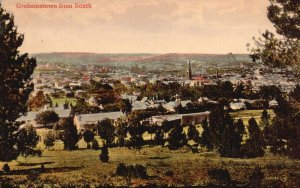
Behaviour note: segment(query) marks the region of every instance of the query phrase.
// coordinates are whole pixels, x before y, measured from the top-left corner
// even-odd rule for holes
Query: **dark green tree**
[[[244,152],[245,157],[251,157],[249,158],[256,157],[260,157],[264,155],[264,151],[263,149],[264,145],[264,141],[262,132],[259,127],[255,119],[253,117],[249,119],[248,124],[248,129],[249,137],[247,141],[246,142]]]
[[[168,146],[170,150],[175,150],[185,145],[187,142],[186,134],[183,131],[183,130],[182,126],[178,125],[177,125],[170,131],[168,140],[169,144]]]
[[[300,4],[298,0],[269,0],[271,4],[268,8],[268,17],[275,27],[278,34],[284,36],[278,39],[272,32],[266,31],[261,34],[262,38],[254,39],[254,48],[250,49],[251,54],[250,57],[255,61],[260,61],[265,64],[269,66],[276,67],[281,67],[289,65],[299,65],[300,55],[300,29],[299,25],[300,15],[299,8]]]
[[[259,123],[263,130],[263,136],[266,142],[266,144],[269,144],[272,136],[271,137],[270,126],[270,115],[266,109],[264,109],[260,118],[260,122]]]
[[[101,137],[101,138],[105,140],[105,143],[109,148],[113,142],[115,138],[115,128],[113,124],[111,119],[105,118],[97,124],[98,133]]]
[[[163,145],[164,141],[164,134],[161,128],[162,127],[158,127],[156,131],[154,136],[155,144],[158,145]]]
[[[218,105],[211,110],[211,115],[210,113],[209,118],[210,132],[212,137],[213,145],[216,148],[218,148],[220,144],[222,137],[223,132],[225,127],[224,124],[224,109],[222,105]]]
[[[194,140],[196,142],[200,141],[199,140],[199,132],[196,127],[195,125],[190,125],[188,129],[187,138],[190,140]]]
[[[29,58],[27,53],[23,54],[19,53],[19,48],[22,44],[24,39],[24,35],[19,33],[15,24],[13,15],[10,14],[5,11],[0,2],[0,161],[7,162],[16,159],[22,151],[22,148],[17,148],[18,138],[21,130],[19,128],[21,123],[15,121],[26,112],[28,108],[27,103],[30,94],[33,89],[33,85],[31,82],[31,76],[36,66],[36,60],[33,58]]]
[[[91,143],[94,139],[94,133],[93,132],[89,130],[85,130],[85,131],[82,136],[83,136],[84,141],[87,143],[87,147],[89,150],[91,146],[90,145],[90,141]]]
[[[99,158],[103,163],[107,163],[109,160],[109,155],[108,148],[105,144],[101,149],[101,155],[100,153]]]
[[[204,119],[204,121],[202,123],[203,132],[202,133],[200,142],[202,146],[207,148],[208,150],[212,150],[213,148],[213,140],[211,131],[209,126],[208,123],[207,119]]]
[[[36,149],[37,143],[38,145],[39,137],[35,129],[31,126],[26,126],[19,131],[17,144],[17,148],[20,149],[20,155],[21,155],[26,158],[27,157],[37,155],[38,155],[42,152],[40,150]]]
[[[132,106],[129,100],[130,99],[122,99],[122,101],[120,103],[120,108],[123,113],[127,114],[131,112],[132,110]]]
[[[269,19],[273,24],[276,29],[276,31],[278,34],[286,36],[287,38],[300,39],[300,11],[299,13],[300,2],[297,0],[269,0],[271,4],[271,5],[268,6],[268,13],[267,15]]]
[[[115,132],[117,137],[118,143],[119,146],[123,146],[124,148],[125,144],[125,139],[127,136],[127,132],[128,132],[127,128],[127,124],[126,121],[121,120],[123,119],[119,119],[116,121],[116,125]]]
[[[53,124],[59,121],[59,117],[55,112],[51,110],[47,110],[47,111],[42,112],[38,114],[37,114],[36,118],[36,122],[37,124],[41,124],[45,126],[46,128],[48,125],[49,124]]]
[[[63,133],[62,140],[64,144],[64,149],[67,150],[74,150],[78,148],[77,144],[80,138],[80,136],[78,134],[76,126],[74,125],[73,118],[69,117],[67,118],[66,118],[62,121]]]
[[[152,135],[155,134],[156,130],[158,129],[158,125],[146,125],[147,132],[151,135],[150,136],[152,141]]]
[[[55,144],[56,137],[53,131],[48,131],[50,132],[47,132],[44,139],[44,143],[47,149],[52,148]]]

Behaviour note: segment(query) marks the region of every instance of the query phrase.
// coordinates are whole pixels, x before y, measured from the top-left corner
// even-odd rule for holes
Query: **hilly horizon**
[[[249,58],[248,54],[234,54],[230,53],[226,54],[219,54],[185,53],[167,53],[163,54],[147,53],[100,53],[78,52],[54,52],[50,53],[40,53],[32,54],[32,56],[37,58],[38,62],[42,64],[47,63],[55,63],[78,64],[94,64],[109,65],[119,63],[126,63],[130,65],[138,63],[141,64],[147,63],[145,64],[151,63],[155,64],[159,63],[170,64],[180,64],[184,63],[188,60],[191,60],[192,62],[203,63],[221,64],[223,65],[241,63],[251,63],[251,59]]]

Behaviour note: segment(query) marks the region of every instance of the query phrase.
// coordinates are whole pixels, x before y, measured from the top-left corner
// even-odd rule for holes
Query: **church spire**
[[[192,80],[192,73],[191,64],[190,60],[187,60],[188,65],[188,69],[187,74],[189,80]]]

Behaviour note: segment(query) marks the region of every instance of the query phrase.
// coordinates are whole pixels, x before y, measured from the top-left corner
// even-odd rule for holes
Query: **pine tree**
[[[169,142],[169,149],[174,150],[175,150],[185,145],[187,142],[186,134],[183,131],[183,129],[181,125],[178,125],[176,126],[170,131],[168,140]]]
[[[264,155],[264,149],[263,151],[264,143],[262,132],[258,126],[258,125],[255,119],[252,117],[248,122],[248,126],[249,138],[246,142],[245,147],[245,156],[248,157],[259,157]]]
[[[189,140],[194,140],[196,142],[200,141],[199,140],[199,132],[196,127],[195,125],[190,125],[188,129],[188,131],[187,135]]]
[[[73,119],[71,117],[67,117],[69,118],[64,119],[62,123],[63,131],[63,136],[62,140],[64,143],[64,149],[67,150],[73,150],[78,148],[77,145],[78,142],[80,137],[79,136],[77,132],[77,129],[73,122]]]
[[[20,122],[16,122],[17,117],[18,118],[28,110],[27,103],[30,93],[33,89],[33,85],[31,82],[31,76],[36,66],[36,60],[33,58],[29,58],[27,53],[21,55],[18,49],[22,44],[24,39],[24,35],[18,33],[17,28],[15,25],[13,16],[5,11],[0,2],[0,161],[4,161],[7,162],[16,159],[22,151],[22,148],[17,148],[18,138],[20,132],[19,128],[21,124]]]
[[[206,149],[211,150],[213,149],[213,145],[212,134],[209,126],[208,125],[207,119],[205,119],[202,123],[203,132],[202,133],[201,140],[201,144],[202,146],[208,148]]]
[[[105,145],[104,145],[101,150],[101,155],[100,153],[99,158],[102,162],[107,163],[109,160],[109,156],[108,147]]]
[[[93,132],[89,130],[85,130],[85,132],[83,134],[84,141],[87,143],[87,147],[89,150],[91,146],[90,145],[90,141],[91,143],[94,139],[94,133]]]
[[[164,141],[164,134],[160,126],[156,131],[154,136],[155,144],[158,145],[163,145]]]
[[[266,142],[266,144],[269,144],[271,139],[270,125],[269,118],[270,120],[270,116],[267,110],[265,109],[264,109],[261,116],[260,121],[260,127],[264,128],[263,129],[263,136]]]
[[[228,157],[240,157],[242,156],[241,149],[241,144],[243,136],[244,130],[244,126],[242,120],[238,120],[238,121],[234,123],[234,121],[230,116],[228,113],[226,113],[224,119],[224,125],[225,125],[219,149],[221,156]]]

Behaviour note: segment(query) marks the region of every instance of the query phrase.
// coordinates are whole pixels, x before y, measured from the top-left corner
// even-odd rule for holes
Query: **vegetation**
[[[77,132],[77,129],[73,122],[73,120],[70,116],[69,118],[64,119],[62,123],[63,131],[63,135],[62,140],[64,143],[64,149],[67,150],[73,150],[78,148],[77,145],[78,142],[80,137]]]
[[[48,111],[44,111],[38,114],[37,114],[36,118],[36,122],[37,124],[41,124],[45,126],[46,128],[48,125],[49,124],[53,124],[59,121],[59,117],[55,112],[51,110],[46,110]]]
[[[36,60],[33,58],[29,58],[27,53],[23,54],[19,53],[19,49],[24,41],[24,35],[18,33],[17,28],[14,21],[14,17],[3,9],[0,3],[0,60],[0,106],[1,107],[0,114],[0,161],[8,162],[17,158],[21,154],[27,153],[28,147],[34,147],[34,142],[20,143],[19,138],[25,136],[24,131],[25,130],[19,129],[21,123],[15,120],[27,111],[27,102],[30,94],[33,89],[33,85],[31,82],[31,76],[36,66]]]

